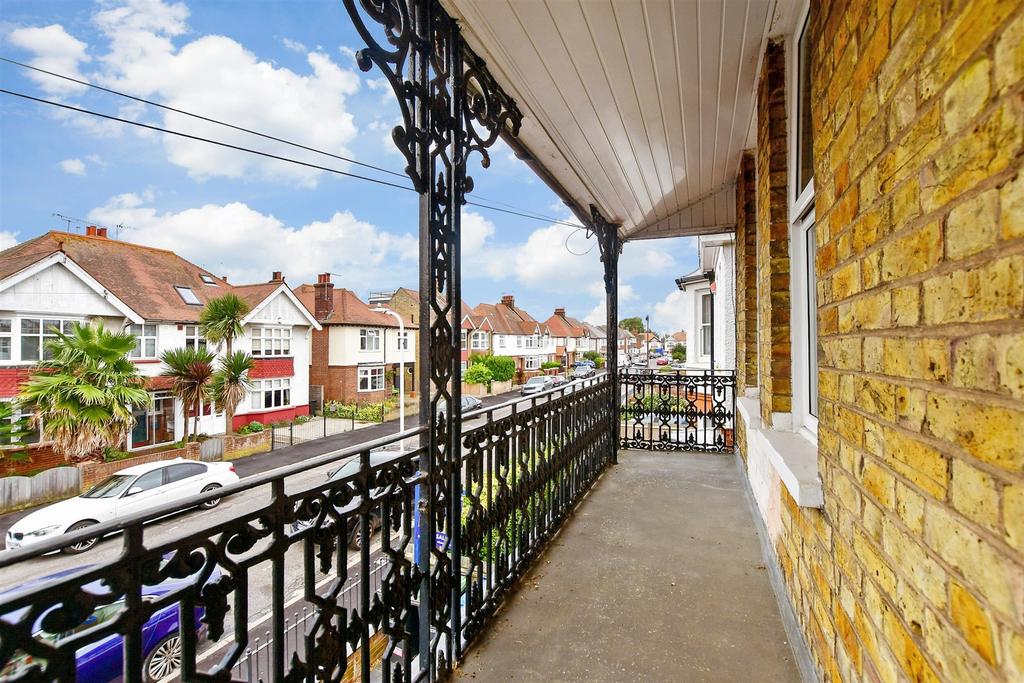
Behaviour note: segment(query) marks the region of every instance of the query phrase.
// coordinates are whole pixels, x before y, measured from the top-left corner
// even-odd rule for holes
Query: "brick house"
[[[251,352],[256,364],[250,376],[256,387],[235,411],[234,429],[250,421],[270,422],[308,413],[308,366],[307,351],[309,332],[318,326],[309,311],[296,299],[278,271],[267,283],[236,286],[169,251],[109,238],[106,229],[89,226],[84,234],[51,231],[0,253],[0,400],[13,400],[32,366],[47,356],[46,342],[54,337],[53,328],[69,331],[74,323],[102,321],[108,329],[129,331],[137,337],[137,346],[129,355],[146,379],[153,399],[151,406],[136,410],[136,426],[123,448],[133,450],[176,441],[183,436],[185,412],[179,401],[170,396],[170,380],[159,375],[165,368],[159,358],[164,351],[178,347],[208,346],[198,327],[198,316],[207,300],[233,292],[249,304],[250,311],[243,322],[243,334],[233,347]],[[204,401],[198,420],[200,433],[215,434],[224,432],[224,418]]]
[[[391,397],[396,386],[400,354],[403,358],[407,375],[405,383],[407,394],[415,389],[416,339],[417,330],[410,316],[402,315],[406,327],[405,337],[401,339],[398,322],[390,315],[375,311],[349,289],[335,287],[328,272],[318,276],[317,284],[304,284],[295,289],[296,296],[311,310],[323,329],[313,332],[310,356],[310,384],[322,388],[323,401],[340,401],[346,403],[360,403],[379,402]]]
[[[466,369],[470,355],[475,354],[490,354],[493,347],[493,327],[486,315],[477,315],[466,303],[462,301],[461,342],[461,352],[462,370]]]

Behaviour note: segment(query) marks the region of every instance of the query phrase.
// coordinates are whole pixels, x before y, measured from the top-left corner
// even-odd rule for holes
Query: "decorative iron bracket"
[[[612,447],[611,462],[617,463],[617,454],[619,409],[618,358],[617,352],[618,338],[618,262],[622,249],[623,243],[618,233],[619,225],[611,223],[604,217],[599,208],[591,204],[591,222],[587,229],[587,236],[596,236],[604,269],[604,279],[606,298],[606,365],[612,384],[613,407],[610,428],[614,436],[611,440]]]

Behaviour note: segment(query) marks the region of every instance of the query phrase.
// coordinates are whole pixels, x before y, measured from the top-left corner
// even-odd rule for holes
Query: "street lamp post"
[[[392,310],[381,307],[372,309],[374,312],[387,314],[393,317],[398,321],[399,327],[399,421],[399,432],[404,433],[405,427],[404,388],[405,382],[404,355],[408,345],[405,335],[404,321],[400,315]],[[404,438],[400,443],[400,450],[404,452]]]

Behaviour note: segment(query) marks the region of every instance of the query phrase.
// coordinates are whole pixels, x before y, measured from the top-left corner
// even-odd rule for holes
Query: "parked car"
[[[461,405],[462,413],[466,413],[473,410],[476,410],[482,407],[482,403],[479,398],[472,396],[462,396],[461,401]]]
[[[558,387],[563,386],[570,381],[563,375],[552,375],[552,387]]]
[[[585,366],[596,369],[596,363],[593,361],[588,359],[584,359],[578,361],[574,363],[574,367]]]
[[[661,366],[663,366],[668,365],[669,361],[665,358],[663,357],[659,357],[656,362],[656,365]]]
[[[203,463],[179,458],[129,467],[110,476],[81,495],[45,507],[28,515],[11,526],[6,537],[6,548],[14,549],[30,545],[58,535],[75,532],[98,524],[124,519],[170,503],[186,501],[190,498],[239,481],[233,464],[226,462]],[[63,548],[64,553],[72,554],[84,552],[92,548],[98,541],[97,536]],[[220,499],[214,499],[199,506],[207,509],[216,507]]]
[[[670,365],[671,369],[679,371],[685,370],[686,368],[685,364],[684,364],[680,362],[675,362]]]
[[[360,550],[362,543],[362,538],[358,515],[353,514],[348,517],[346,523],[346,537],[349,547],[354,550]],[[328,472],[327,477],[330,481],[340,480],[358,473],[360,466],[360,461],[358,457],[354,457],[337,469]],[[378,451],[370,453],[370,464],[372,468],[384,465],[391,461],[402,457],[401,453],[393,451]],[[382,523],[380,509],[375,507],[369,512],[370,522],[370,532],[371,536],[378,532]],[[303,519],[299,518],[291,524],[292,531],[298,531],[313,524],[314,519]],[[406,473],[411,475],[414,465],[409,461],[408,466],[410,471]]]
[[[545,375],[539,375],[529,379],[523,386],[521,392],[521,396],[527,396],[539,393],[553,388],[553,380],[551,376]]]
[[[572,373],[572,379],[586,379],[595,375],[595,369],[589,366],[584,365],[575,367]]]
[[[179,604],[173,603],[158,610],[142,625],[143,681],[154,683],[176,673],[181,668],[181,640],[179,632]],[[78,649],[75,654],[76,680],[94,683],[110,683],[121,680],[123,673],[123,636],[115,633]],[[34,625],[34,637],[53,643],[98,626],[117,617],[124,610],[125,602],[121,599],[105,605],[98,606],[80,625],[59,634],[44,632],[41,625],[46,615],[40,615]],[[33,662],[32,655],[24,653],[13,657],[0,672],[0,678],[6,680],[16,678],[30,670]],[[182,588],[191,581],[186,579],[169,579],[157,585],[142,587],[142,600],[152,600]],[[88,569],[86,565],[39,578],[6,591],[8,593],[42,585]],[[82,586],[85,592],[101,596],[110,589],[100,580]],[[206,630],[202,621],[205,612],[202,607],[196,607],[194,612],[195,626],[201,638]],[[13,623],[25,616],[30,607],[4,615],[4,619]],[[215,568],[208,581],[213,581],[221,576],[220,570]]]

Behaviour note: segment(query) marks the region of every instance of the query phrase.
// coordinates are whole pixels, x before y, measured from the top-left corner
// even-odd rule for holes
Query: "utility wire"
[[[415,188],[368,176],[357,174],[270,153],[182,132],[94,111],[59,102],[53,101],[6,89],[0,88],[1,93],[79,113],[119,122],[138,127],[248,153],[352,178],[366,181],[393,188],[414,192]],[[551,222],[579,229],[583,226],[563,221],[551,220],[521,212],[501,208],[477,202],[467,201],[467,204],[490,210],[518,216],[544,222]]]
[[[98,85],[88,81],[48,70],[1,56],[0,61],[118,96],[186,116],[250,134],[273,141],[340,160],[401,178],[405,178],[406,174],[385,168],[274,136],[192,112],[177,108],[110,88]],[[533,215],[512,212],[514,215],[568,225],[567,222],[535,212],[529,212]],[[480,195],[476,195],[481,200],[520,211],[525,211],[513,205]],[[474,205],[502,212],[500,208],[473,203]],[[581,227],[576,224],[570,224],[574,227]]]

